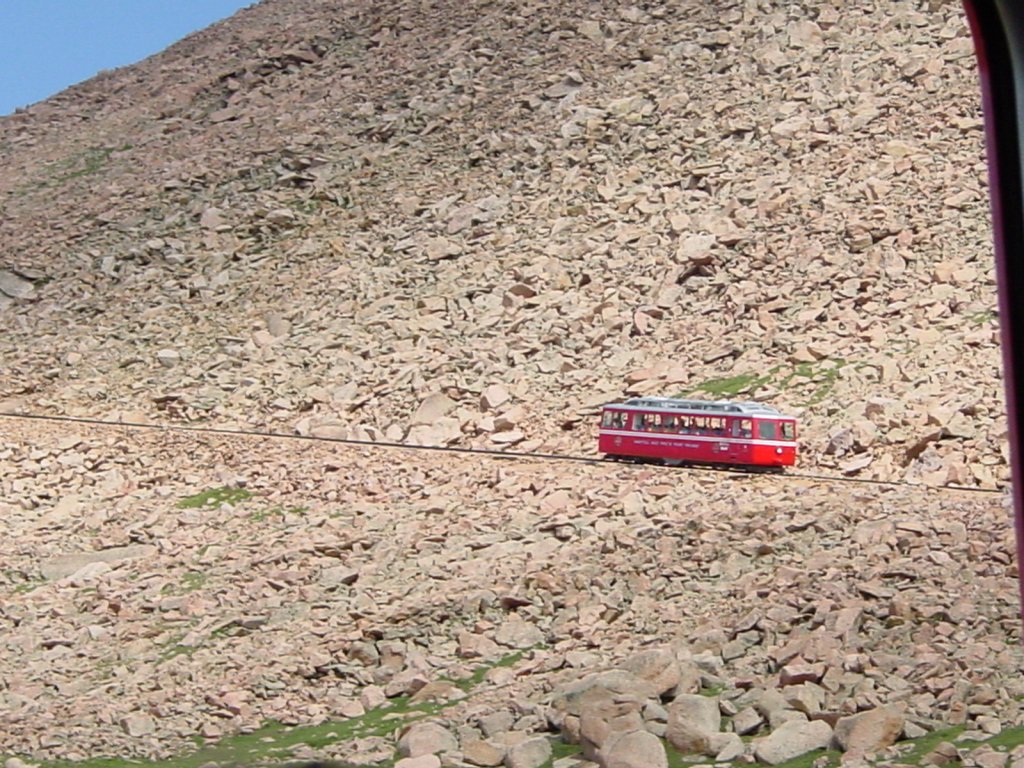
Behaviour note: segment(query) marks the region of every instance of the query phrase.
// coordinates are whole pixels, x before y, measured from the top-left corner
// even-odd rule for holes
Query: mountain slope
[[[874,3],[782,9],[750,2],[728,6],[474,3],[452,6],[264,2],[138,65],[110,73],[0,122],[5,265],[46,275],[33,300],[8,309],[23,330],[3,343],[16,373],[5,394],[30,391],[31,408],[110,416],[125,409],[159,419],[151,395],[173,399],[175,417],[408,438],[414,409],[430,392],[443,391],[454,403],[453,421],[412,433],[411,440],[491,445],[492,426],[476,404],[483,388],[499,383],[520,408],[511,418],[530,445],[590,452],[592,404],[629,393],[700,391],[763,399],[804,416],[808,463],[876,476],[988,485],[1004,475],[993,289],[976,84],[970,40],[957,6]]]
[[[598,404],[637,393],[758,399],[801,416],[801,471],[998,489],[1008,476],[981,124],[972,47],[958,4],[945,2],[575,2],[266,0],[134,66],[106,73],[0,122],[0,410],[398,441],[593,454]],[[4,529],[0,750],[41,760],[118,755],[156,758],[274,721],[365,723],[403,695],[437,696],[450,737],[494,762],[518,741],[556,732],[576,744],[582,727],[568,700],[587,674],[678,671],[674,689],[629,688],[646,729],[667,729],[667,699],[712,688],[760,741],[803,713],[816,724],[899,709],[906,737],[964,724],[978,739],[1022,721],[1017,587],[1011,524],[999,494],[624,466],[526,461],[221,435],[0,419],[0,506]],[[395,739],[370,737],[264,757],[391,760]]]

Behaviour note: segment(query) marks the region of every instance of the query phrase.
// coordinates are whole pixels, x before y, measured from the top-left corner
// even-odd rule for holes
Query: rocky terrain
[[[758,4],[491,3],[448,5],[266,1],[132,68],[111,72],[0,122],[0,185],[6,304],[4,397],[23,397],[27,411],[199,421],[453,444],[509,445],[589,451],[593,404],[633,393],[698,393],[764,399],[803,418],[807,464],[865,476],[992,487],[1006,477],[994,292],[976,75],[968,29],[956,3]],[[508,419],[481,419],[474,402],[492,384],[504,388]],[[424,397],[437,391],[451,399],[450,410],[428,425],[412,418]]]
[[[400,697],[434,703],[446,737],[428,740],[454,765],[541,765],[508,760],[513,749],[560,734],[591,757],[612,733],[665,735],[684,752],[772,757],[788,745],[826,746],[844,717],[868,712],[870,752],[897,738],[964,724],[979,738],[1022,723],[1019,621],[1010,519],[1000,495],[839,484],[614,465],[576,465],[336,447],[330,444],[87,427],[87,432],[5,421],[6,579],[1,752],[78,759],[100,754],[166,756],[185,748],[194,735],[214,739],[273,720],[300,725],[357,718]],[[331,745],[325,755],[366,764],[393,757],[394,740],[368,737]],[[780,748],[769,741],[785,725]]]
[[[603,766],[659,765],[667,749],[730,760],[784,761],[778,743],[844,749],[848,759],[953,725],[979,738],[1019,724],[1018,608],[1009,516],[1000,493],[1008,477],[982,133],[972,46],[959,5],[946,2],[665,3],[355,2],[265,0],[133,67],[109,72],[0,121],[0,412],[463,447],[595,455],[596,407],[636,393],[760,399],[801,418],[802,469],[836,476],[836,483],[546,462],[0,418],[1,753],[35,761],[107,755],[158,757],[277,721],[304,727],[430,703],[434,720],[343,740],[324,754],[364,765],[403,757],[407,765],[543,765],[555,735]],[[969,758],[993,767],[1007,755],[982,748]],[[900,486],[841,484],[842,477],[900,482]],[[951,743],[934,760],[960,756]]]

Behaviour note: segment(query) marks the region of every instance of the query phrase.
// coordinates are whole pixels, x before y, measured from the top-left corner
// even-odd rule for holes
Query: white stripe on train
[[[780,441],[746,438],[687,435],[652,431],[648,432],[620,431],[613,431],[602,428],[598,435],[668,440],[677,442],[688,441],[720,443],[751,445],[774,447],[797,447],[797,441]]]

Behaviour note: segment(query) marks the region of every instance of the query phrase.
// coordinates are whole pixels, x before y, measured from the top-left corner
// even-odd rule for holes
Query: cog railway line
[[[0,413],[0,418],[16,420],[87,425],[102,428],[115,428],[129,431],[136,430],[175,432],[250,438],[265,440],[287,440],[325,443],[381,449],[434,452],[496,458],[512,461],[547,461],[596,465],[614,463],[626,466],[633,464],[649,469],[654,462],[637,459],[631,461],[605,457],[568,454],[413,444],[389,441],[294,434],[260,430],[191,425],[170,425],[115,421],[85,417],[20,413]],[[740,476],[745,476],[770,474],[773,478],[806,481],[814,483],[838,483],[917,488],[943,492],[963,492],[987,494],[1004,494],[1006,489],[948,485],[942,486],[911,482],[837,476],[823,473],[787,471],[783,473],[761,469],[722,465],[684,464],[679,466],[669,465],[657,465],[665,471],[712,472]]]

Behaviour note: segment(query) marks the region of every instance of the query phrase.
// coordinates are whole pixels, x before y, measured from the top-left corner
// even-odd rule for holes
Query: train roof
[[[776,409],[760,403],[750,402],[715,401],[696,400],[649,396],[630,399],[622,403],[612,403],[605,407],[623,407],[630,410],[654,409],[659,410],[712,413],[717,414],[732,414],[758,416],[774,416],[788,418]]]

